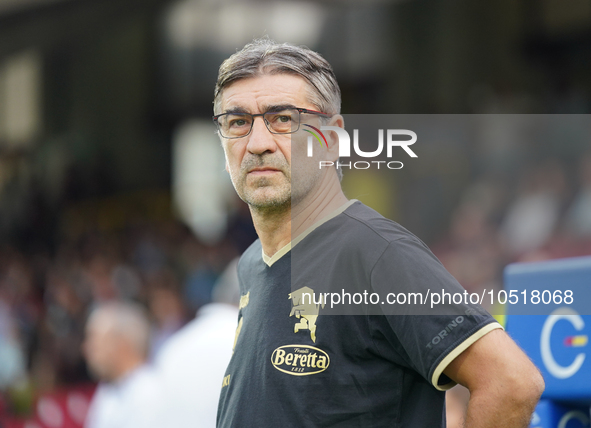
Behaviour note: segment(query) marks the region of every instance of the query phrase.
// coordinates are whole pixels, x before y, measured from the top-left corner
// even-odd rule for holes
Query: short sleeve
[[[385,317],[374,318],[373,327],[377,335],[384,339],[378,342],[381,354],[407,366],[417,372],[437,389],[447,390],[456,384],[442,373],[448,365],[462,352],[487,333],[502,326],[479,305],[470,304],[468,300],[464,300],[459,304],[454,304],[450,297],[451,306],[431,308],[430,293],[465,296],[465,290],[445,268],[426,246],[419,239],[403,238],[390,243],[373,268],[371,274],[371,288],[382,296],[393,295],[401,300],[406,297],[407,303],[402,311],[400,305],[393,311],[394,305],[383,305]],[[410,297],[414,303],[408,303]]]

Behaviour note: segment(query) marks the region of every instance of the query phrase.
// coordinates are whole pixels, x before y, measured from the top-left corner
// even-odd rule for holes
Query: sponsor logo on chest
[[[278,370],[292,375],[301,376],[316,374],[321,372],[327,369],[330,363],[330,358],[326,352],[316,347],[305,345],[284,345],[274,350],[271,357],[271,361],[274,367]]]

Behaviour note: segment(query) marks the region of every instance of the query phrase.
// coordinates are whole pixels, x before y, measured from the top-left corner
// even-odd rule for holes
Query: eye
[[[234,120],[230,121],[230,126],[243,126],[245,124],[245,120],[243,119],[236,119],[238,120]]]
[[[292,118],[292,114],[289,112],[278,112],[276,113],[267,113],[266,118],[267,121],[272,124],[279,125],[289,124],[291,122]]]
[[[241,116],[237,117],[236,116],[232,117],[228,117],[228,125],[233,128],[249,126],[250,122],[246,117]]]

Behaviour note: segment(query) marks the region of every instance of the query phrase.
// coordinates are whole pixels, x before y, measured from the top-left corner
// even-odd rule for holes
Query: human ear
[[[337,133],[330,130],[327,134],[327,141],[328,145],[327,154],[327,159],[325,159],[329,161],[336,162],[339,158],[339,139]],[[339,115],[333,115],[327,125],[328,126],[335,126],[344,129],[344,120],[343,116]]]

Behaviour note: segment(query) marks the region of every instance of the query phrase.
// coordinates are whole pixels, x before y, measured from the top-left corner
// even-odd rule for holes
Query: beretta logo
[[[330,359],[327,353],[315,347],[306,345],[285,345],[274,350],[271,359],[273,366],[280,371],[293,375],[300,376],[315,374],[322,372],[329,366]]]

